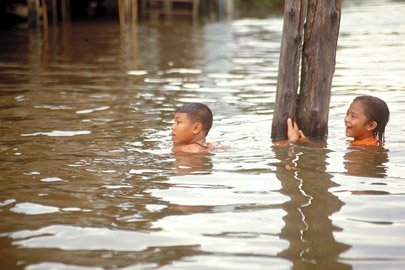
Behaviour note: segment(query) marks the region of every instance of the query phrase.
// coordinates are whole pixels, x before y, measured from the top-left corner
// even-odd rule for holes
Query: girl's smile
[[[356,140],[361,140],[373,136],[373,132],[377,125],[375,121],[370,122],[367,118],[364,112],[363,105],[360,101],[354,101],[350,106],[347,112],[345,119],[344,118],[346,129],[346,137],[352,137]]]

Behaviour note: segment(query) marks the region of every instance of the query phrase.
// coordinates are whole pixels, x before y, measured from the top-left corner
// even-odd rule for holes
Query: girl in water
[[[345,118],[346,136],[354,138],[354,140],[350,141],[350,144],[354,146],[371,146],[382,145],[385,140],[385,128],[389,120],[389,115],[390,113],[387,104],[382,100],[376,97],[367,95],[365,96],[360,96],[354,99],[348,110]],[[289,142],[294,142],[298,140],[308,141],[308,140],[295,122],[293,125],[291,118],[288,118],[287,123],[287,136]]]

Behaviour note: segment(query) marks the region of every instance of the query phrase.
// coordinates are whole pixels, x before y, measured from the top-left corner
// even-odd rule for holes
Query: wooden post
[[[57,2],[56,0],[52,0],[52,9],[53,17],[52,15],[53,21],[53,25],[57,25],[58,17],[58,13]]]
[[[28,14],[28,25],[31,26],[35,25],[39,25],[40,14],[41,12],[39,6],[39,0],[27,0]]]
[[[172,14],[172,1],[164,1],[163,4],[163,8],[164,12],[166,15],[167,16],[171,16]]]
[[[127,18],[126,13],[127,15],[126,8],[126,0],[118,0],[118,9],[119,15],[120,25],[123,26],[126,24]]]
[[[286,121],[288,117],[294,117],[295,113],[297,93],[299,82],[298,80],[300,60],[302,47],[302,41],[304,22],[307,9],[307,0],[286,0],[285,4],[283,30],[282,35],[280,54],[276,99],[272,125],[271,138],[276,141],[286,139]]]
[[[121,26],[125,25],[126,23],[126,0],[119,0],[119,10],[120,22]]]
[[[132,0],[132,10],[131,14],[132,12],[131,20],[133,25],[135,25],[137,21],[138,11],[138,0]]]
[[[192,10],[193,15],[191,16],[193,16],[193,20],[199,19],[198,18],[199,11],[200,5],[200,1],[198,0],[193,0],[193,12]]]
[[[233,3],[234,5],[233,0],[225,0],[224,7],[224,12],[227,16],[231,16],[233,13],[234,8]]]
[[[279,69],[275,107],[274,111],[271,136],[274,141],[286,139],[286,121],[287,117],[296,118],[299,126],[308,138],[326,138],[328,121],[331,86],[335,67],[336,50],[340,24],[341,10],[341,0],[286,0],[285,7],[283,31],[281,45]],[[302,61],[300,91],[297,102],[298,78],[301,52],[302,54]],[[304,30],[304,43],[302,46],[303,24],[306,19]]]
[[[297,107],[297,123],[306,136],[319,139],[323,139],[327,138],[329,109],[333,75],[335,70],[335,66],[337,43],[339,33],[341,14],[341,0],[308,0],[308,10],[304,32],[304,37],[300,92]]]
[[[42,0],[42,17],[44,32],[47,32],[48,28],[48,22],[47,9],[47,5],[46,0]]]
[[[130,23],[135,24],[137,20],[138,8],[138,1],[136,0],[118,0],[118,9],[119,15],[120,25],[123,26],[130,24]]]
[[[61,9],[62,21],[63,23],[67,23],[70,19],[70,0],[61,0]]]

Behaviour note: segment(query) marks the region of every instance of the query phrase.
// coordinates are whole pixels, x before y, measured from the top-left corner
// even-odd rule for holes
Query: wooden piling
[[[288,117],[296,118],[298,125],[307,137],[324,139],[327,135],[328,118],[332,80],[335,68],[336,49],[340,25],[341,9],[341,0],[285,0],[284,22],[281,45],[276,100],[273,118],[271,138],[276,141],[287,139],[286,129],[287,131],[286,121]],[[301,53],[302,57],[301,79],[299,95],[297,95],[300,60]],[[303,44],[301,39],[305,37]],[[304,29],[304,20],[306,21]]]
[[[172,1],[163,1],[163,7],[164,13],[170,16],[172,15],[172,5],[173,5]]]
[[[118,0],[118,9],[120,25],[123,26],[130,24],[136,24],[138,11],[138,1],[136,0]]]
[[[193,16],[193,20],[196,20],[198,17],[200,6],[200,0],[194,0],[193,3],[193,12],[192,10],[193,15],[191,16]]]
[[[160,15],[164,15],[169,17],[173,15],[192,15],[193,20],[199,19],[198,18],[200,7],[200,0],[141,0],[141,13],[144,18],[147,14]],[[175,6],[178,3],[184,3],[189,4],[189,8],[179,8]],[[158,4],[154,8],[152,4]],[[203,3],[206,4],[205,0]]]
[[[28,18],[27,18],[29,27],[30,26],[39,25],[40,19],[41,10],[40,9],[39,0],[27,0],[28,14]]]
[[[327,138],[329,109],[333,75],[335,70],[336,52],[340,25],[341,13],[341,0],[308,0],[308,9],[304,31],[304,38],[301,75],[301,83],[297,106],[297,122],[300,128],[304,133],[308,137],[319,139],[323,139]]]
[[[294,118],[295,114],[297,93],[299,82],[299,70],[301,53],[304,22],[306,16],[307,6],[307,0],[301,0],[297,1],[293,0],[286,0],[285,2],[284,19],[281,44],[278,77],[276,99],[273,117],[271,137],[274,141],[285,140],[286,138],[286,130],[287,128],[286,121],[288,117]]]
[[[47,4],[46,0],[42,0],[41,4],[42,6],[42,19],[44,31],[47,32],[48,28],[48,23],[47,8]]]
[[[138,13],[138,0],[132,0],[132,5],[131,20],[133,25],[135,25],[137,21]]]
[[[53,24],[54,26],[57,25],[58,19],[58,15],[57,0],[52,0],[52,14]]]
[[[126,0],[118,0],[118,9],[120,25],[122,26],[126,24],[126,18],[127,20],[126,11]]]
[[[233,0],[225,0],[224,5],[224,12],[227,17],[228,15],[228,17],[233,15],[234,5],[234,4]]]
[[[65,23],[69,21],[70,19],[70,1],[68,0],[61,0],[61,10],[62,22]]]

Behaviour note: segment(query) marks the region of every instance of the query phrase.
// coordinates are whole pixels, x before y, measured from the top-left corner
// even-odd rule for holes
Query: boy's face
[[[174,124],[171,126],[172,130],[172,140],[174,144],[189,144],[192,140],[194,137],[194,123],[191,122],[187,114],[187,113],[180,112],[176,112],[174,118]]]

